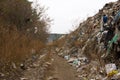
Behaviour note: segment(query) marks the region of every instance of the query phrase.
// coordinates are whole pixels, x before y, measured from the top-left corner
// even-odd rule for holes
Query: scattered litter
[[[120,79],[120,73],[118,73],[114,75],[111,79]]]
[[[67,60],[71,59],[70,58],[70,55],[68,55],[63,57]]]
[[[17,68],[15,63],[13,62],[12,61],[12,65],[15,70]]]
[[[59,50],[59,51],[58,55],[62,55],[64,59],[66,59],[68,63],[72,65],[77,70],[80,80],[110,80],[109,78],[113,76],[113,77],[117,77],[116,79],[120,80],[119,78],[120,74],[119,69],[118,71],[116,65],[119,65],[114,63],[107,64],[109,59],[107,61],[106,59],[108,58],[105,58],[106,56],[109,57],[109,56],[112,57],[113,61],[111,62],[114,62],[114,55],[113,57],[112,53],[109,55],[107,55],[107,48],[110,46],[107,44],[110,40],[109,38],[108,42],[103,39],[104,41],[103,43],[102,39],[102,35],[105,35],[105,39],[109,31],[100,31],[101,26],[104,26],[100,23],[102,23],[101,18],[103,14],[107,15],[108,17],[108,21],[109,23],[107,24],[106,28],[110,28],[107,26],[110,24],[112,24],[109,17],[114,17],[119,7],[115,7],[120,5],[120,1],[118,1],[114,3],[112,1],[109,5],[109,2],[105,7],[104,5],[103,9],[99,10],[99,13],[94,16],[89,18],[85,21],[79,25],[79,27],[74,33],[74,30],[72,35],[72,33],[70,34],[65,42],[65,44]],[[74,42],[77,42],[77,41],[79,42],[74,44]],[[104,61],[105,60],[106,63],[104,63]],[[74,37],[75,35],[76,39]],[[65,50],[67,49],[68,51]],[[118,48],[117,50],[119,51]],[[105,66],[103,65],[106,64]],[[113,14],[114,12],[114,16]],[[104,59],[103,61],[103,57]],[[87,77],[86,75],[87,73]],[[70,37],[71,36],[73,37]],[[100,54],[97,54],[98,53]],[[68,56],[69,55],[71,56]]]
[[[50,62],[46,62],[47,65],[51,65],[51,63]]]
[[[117,69],[115,64],[113,63],[109,63],[111,64],[107,64],[106,63],[105,68],[107,74],[116,73],[115,70]],[[113,71],[113,72],[112,73],[112,71]]]
[[[5,74],[1,73],[0,74],[1,77],[5,76]]]
[[[58,78],[57,78],[50,76],[46,79],[49,80],[58,80]]]
[[[111,70],[113,71],[109,72],[107,76],[110,77],[118,73],[118,71],[116,70]]]
[[[28,80],[28,78],[20,78],[20,80]]]

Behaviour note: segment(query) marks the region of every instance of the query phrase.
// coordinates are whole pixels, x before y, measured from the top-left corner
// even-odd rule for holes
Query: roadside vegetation
[[[22,63],[34,54],[39,54],[42,49],[44,48],[47,41],[48,33],[48,27],[46,26],[50,25],[50,19],[49,17],[45,15],[44,8],[42,7],[37,6],[37,9],[31,7],[31,4],[33,3],[26,1],[28,0],[0,0],[0,68],[0,73],[4,73],[6,75],[10,75],[12,74],[9,72],[12,72],[11,70],[17,67],[18,69],[21,63]],[[16,70],[14,72],[16,72],[17,68]]]

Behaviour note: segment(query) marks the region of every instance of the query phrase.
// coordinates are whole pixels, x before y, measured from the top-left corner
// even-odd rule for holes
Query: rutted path
[[[26,71],[25,70],[24,75],[21,79],[21,80],[80,80],[76,78],[77,73],[75,69],[67,63],[64,59],[60,57],[55,54],[52,54],[52,58],[51,56],[52,62],[44,62],[44,65],[41,67],[39,59],[34,63],[33,62],[33,66]],[[50,64],[52,68],[51,70],[51,68],[46,72],[44,72],[44,69],[47,67],[49,67]],[[50,75],[44,76],[44,74],[47,75],[45,74],[50,74]],[[53,76],[50,76],[51,74]],[[46,79],[45,78],[46,76]]]
[[[76,76],[77,74],[75,69],[73,69],[73,67],[68,64],[64,59],[60,57],[55,54],[52,55],[53,60],[53,64],[52,65],[54,69],[53,72],[53,78],[56,78],[54,79],[50,79],[53,80],[78,80]]]

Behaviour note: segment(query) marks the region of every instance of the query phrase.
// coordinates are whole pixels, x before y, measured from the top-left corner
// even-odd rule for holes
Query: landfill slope
[[[103,14],[107,14],[108,17],[110,17],[115,16],[115,15],[120,8],[120,1],[118,0],[119,1],[107,3],[97,14],[92,17],[90,17],[85,21],[79,24],[79,27],[74,31],[70,33],[70,34],[63,37],[60,39],[64,39],[62,40],[64,41],[60,40],[58,42],[62,41],[61,42],[60,46],[56,47],[55,50],[56,52],[59,56],[65,58],[68,63],[69,64],[76,68],[76,69],[78,73],[77,77],[81,80],[101,80],[105,77],[107,76],[105,69],[105,65],[109,63],[114,63],[116,64],[118,68],[120,68],[119,64],[119,60],[115,58],[114,52],[111,52],[106,58],[102,58],[102,55],[106,54],[106,50],[100,47],[104,45],[98,42],[98,34],[100,33],[101,25],[101,18]],[[108,22],[109,22],[109,18],[108,18]],[[114,12],[114,16],[113,14]],[[62,47],[61,45],[62,43]]]

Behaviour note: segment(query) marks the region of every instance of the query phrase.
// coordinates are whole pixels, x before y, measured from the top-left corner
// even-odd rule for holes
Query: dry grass
[[[1,73],[5,74],[5,79],[6,80],[17,80],[15,77],[15,76],[20,73],[16,72],[20,70],[20,64],[22,63],[26,63],[27,60],[28,62],[28,58],[32,58],[31,59],[35,56],[37,56],[36,54],[42,53],[41,52],[41,51],[45,46],[45,42],[47,39],[47,27],[46,27],[50,21],[49,20],[46,15],[45,19],[46,18],[45,20],[43,16],[45,16],[44,12],[41,10],[37,12],[36,9],[32,9],[31,7],[31,3],[26,0],[10,0],[12,1],[7,0],[3,0],[1,1],[0,2],[0,11],[1,9],[0,18],[0,80],[5,80],[3,79],[1,79]],[[37,26],[39,30],[38,31],[35,35],[34,32],[34,27]],[[29,30],[27,33],[26,30],[29,29]],[[40,7],[40,9],[44,9],[42,8]],[[11,78],[13,77],[16,79]]]
[[[15,63],[18,68],[23,61],[24,61],[33,54],[37,54],[40,53],[40,50],[45,47],[44,44],[39,41],[40,40],[31,39],[22,34],[17,31],[16,27],[12,28],[14,29],[9,29],[8,26],[2,26],[1,24],[0,29],[0,65],[1,69],[0,67],[0,72],[3,72],[4,73],[6,69],[10,68],[11,66],[13,67],[12,63]]]

